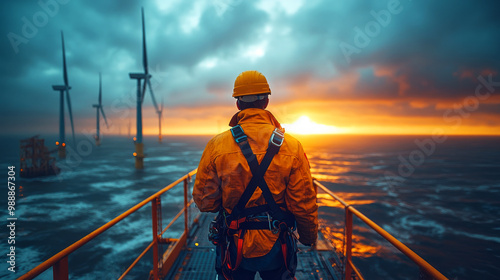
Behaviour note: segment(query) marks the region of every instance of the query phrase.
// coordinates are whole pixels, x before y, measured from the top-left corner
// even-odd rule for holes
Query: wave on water
[[[500,155],[499,137],[451,137],[415,168],[410,176],[401,176],[399,170],[403,164],[400,159],[408,156],[416,147],[414,143],[415,137],[396,137],[376,136],[370,137],[340,136],[336,137],[323,137],[323,141],[308,142],[304,145],[315,177],[327,187],[381,226],[450,278],[467,279],[496,279],[500,272],[495,264],[500,261],[498,240],[498,230],[500,206],[498,162]],[[363,273],[373,279],[416,279],[419,271],[403,256],[393,259],[394,252],[390,249],[366,250],[354,260]],[[340,204],[320,196],[320,215],[328,217],[321,226],[323,230],[330,228],[335,221],[344,223],[344,211]],[[355,226],[353,241],[357,248],[392,247],[367,228],[363,230]],[[468,142],[474,142],[478,145],[470,146]],[[403,180],[393,181],[398,176]],[[332,238],[332,243],[339,242]]]
[[[388,184],[388,173],[399,176],[400,156],[407,157],[415,148],[415,137],[363,136],[304,136],[301,140],[310,162],[313,175],[327,187],[403,242],[448,277],[462,279],[496,279],[491,275],[500,275],[499,262],[500,187],[498,171],[499,139],[451,137],[409,175],[394,185]],[[210,137],[176,137],[164,137],[164,144],[159,144],[155,138],[145,138],[145,169],[137,172],[134,167],[133,144],[129,139],[114,137],[103,138],[101,147],[93,147],[92,152],[59,176],[28,179],[19,178],[17,214],[19,226],[17,230],[17,277],[195,168]],[[118,277],[151,240],[151,206],[150,203],[70,256],[70,279],[109,279]],[[405,257],[370,229],[357,221],[354,227],[354,261],[364,275],[370,275],[370,279],[416,279],[419,271]],[[324,234],[335,244],[343,244],[344,208],[325,194],[319,194],[318,201],[320,208],[320,226]],[[183,206],[183,189],[180,185],[162,196],[163,224],[166,225]],[[145,258],[133,271],[129,279],[145,279],[151,268],[150,258]],[[2,161],[5,165],[18,163],[18,142],[9,142],[4,147],[12,146]],[[176,239],[183,229],[183,220],[173,225],[166,236]],[[6,242],[0,242],[0,252],[8,251]],[[39,279],[51,279],[51,272],[45,272]],[[0,271],[0,278],[11,276],[4,271]],[[476,145],[467,145],[472,139]]]

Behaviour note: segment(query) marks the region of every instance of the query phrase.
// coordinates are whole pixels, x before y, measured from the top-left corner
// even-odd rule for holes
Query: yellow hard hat
[[[252,95],[267,94],[272,94],[268,83],[264,75],[260,72],[253,70],[249,71],[245,71],[240,74],[236,79],[234,85],[233,94],[232,96],[236,98],[242,96]]]

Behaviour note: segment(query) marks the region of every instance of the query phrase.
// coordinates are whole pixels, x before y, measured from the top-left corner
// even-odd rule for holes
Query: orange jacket
[[[229,130],[216,136],[207,144],[199,164],[193,191],[193,198],[199,209],[203,212],[217,212],[222,205],[229,214],[237,203],[249,182],[252,176],[249,166],[238,145]],[[274,198],[277,203],[286,203],[287,209],[296,217],[299,240],[305,244],[311,244],[316,241],[318,224],[317,215],[316,190],[312,183],[309,164],[302,147],[299,141],[285,133],[284,142],[278,154],[275,155],[264,177]],[[231,127],[240,124],[248,138],[249,143],[259,162],[264,158],[270,137],[275,127],[281,128],[280,124],[269,111],[258,109],[246,109],[237,113],[230,122]],[[278,238],[278,234],[274,234],[268,230],[248,230],[245,234],[243,249],[243,256],[247,258],[259,257],[268,253]],[[266,203],[261,191],[258,187],[245,207],[261,205]]]

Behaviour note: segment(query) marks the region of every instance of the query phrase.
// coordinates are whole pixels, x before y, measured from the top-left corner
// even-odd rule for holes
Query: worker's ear
[[[240,110],[241,110],[239,102],[239,100],[236,100],[236,105],[239,111]]]

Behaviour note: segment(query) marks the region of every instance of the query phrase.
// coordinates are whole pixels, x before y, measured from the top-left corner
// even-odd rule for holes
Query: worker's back
[[[226,211],[231,213],[252,177],[250,168],[240,148],[236,143],[229,130],[216,136],[208,143],[203,156],[200,166],[208,166],[207,170],[198,170],[196,184],[192,195],[201,211],[215,212],[219,210],[220,202]],[[296,218],[300,237],[310,244],[315,241],[317,232],[317,208],[315,199],[316,193],[312,186],[308,163],[301,145],[296,139],[286,133],[284,142],[278,154],[274,157],[265,174],[264,178],[277,204],[285,203],[288,211],[292,212]],[[245,109],[238,114],[238,122],[244,130],[251,148],[260,163],[266,152],[272,132],[278,123],[270,112],[260,109]],[[268,231],[261,230],[247,232],[243,248],[243,256],[247,258],[258,257],[268,253],[278,236]],[[266,204],[261,189],[257,188],[247,204],[248,207]]]
[[[312,183],[309,163],[300,143],[289,135],[283,135],[281,125],[269,111],[264,110],[269,102],[270,89],[265,77],[257,71],[245,71],[237,77],[232,95],[237,99],[237,106],[241,111],[234,115],[230,122],[232,129],[216,136],[207,145],[200,161],[193,191],[193,199],[202,212],[219,212],[218,218],[211,229],[213,243],[217,245],[216,269],[220,278],[233,279],[252,279],[258,270],[262,279],[293,279],[296,267],[297,249],[295,236],[292,232],[296,224],[300,242],[306,245],[315,243],[317,236],[317,216],[316,191]],[[216,237],[218,233],[222,233],[222,238]]]

